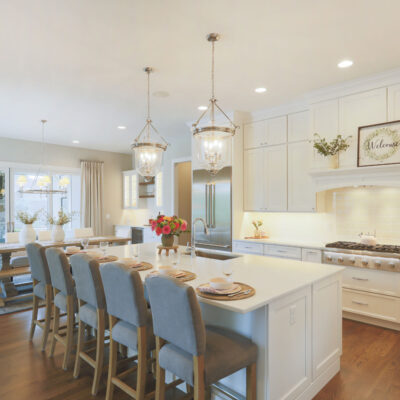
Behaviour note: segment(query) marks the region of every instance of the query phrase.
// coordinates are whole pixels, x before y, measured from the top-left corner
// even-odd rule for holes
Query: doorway
[[[186,220],[188,224],[189,231],[191,227],[192,209],[192,170],[191,161],[176,161],[174,164],[174,199],[173,206],[175,215]],[[188,232],[180,234],[178,241],[179,245],[186,245],[191,239],[191,234]]]

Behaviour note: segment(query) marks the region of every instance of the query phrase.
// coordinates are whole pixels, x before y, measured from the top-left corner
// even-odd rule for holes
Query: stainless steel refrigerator
[[[232,251],[232,207],[231,203],[232,173],[232,166],[222,168],[215,176],[211,176],[207,170],[193,170],[192,197],[192,221],[196,218],[200,217],[205,220],[209,229],[209,234],[205,235],[203,225],[198,221],[194,227],[195,231],[196,245],[198,247],[219,250]]]

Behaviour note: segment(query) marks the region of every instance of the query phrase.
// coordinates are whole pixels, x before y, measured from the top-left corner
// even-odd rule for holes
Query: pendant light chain
[[[211,74],[212,88],[211,107],[211,120],[214,125],[215,115],[214,105],[215,99],[215,65],[214,67],[215,61],[215,43],[216,42],[212,41],[212,61]]]

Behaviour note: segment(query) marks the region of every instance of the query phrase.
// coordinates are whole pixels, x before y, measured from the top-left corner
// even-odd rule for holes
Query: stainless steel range
[[[330,264],[339,265],[363,268],[381,270],[387,271],[400,272],[400,246],[390,245],[378,245],[372,246],[354,242],[339,241],[337,242],[327,244],[323,252],[323,263]]]

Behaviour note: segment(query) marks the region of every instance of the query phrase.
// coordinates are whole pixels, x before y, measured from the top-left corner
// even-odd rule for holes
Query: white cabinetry
[[[288,142],[310,140],[310,111],[304,111],[302,112],[296,113],[288,115]]]
[[[252,254],[263,255],[263,244],[261,243],[257,243],[238,241],[233,241],[233,252],[243,253],[248,254]]]
[[[266,123],[268,134],[268,145],[284,144],[287,140],[287,116],[281,116],[267,120]]]
[[[133,209],[138,208],[139,198],[139,177],[136,171],[132,170],[128,171],[123,171],[123,209]]]
[[[265,183],[266,177],[262,175],[264,148],[260,148],[258,149],[246,150],[244,154],[244,209],[250,211],[254,211],[263,210],[264,204],[264,191],[263,187]]]
[[[388,87],[388,121],[395,121],[400,120],[400,84],[399,84]]]
[[[322,261],[322,254],[321,250],[315,249],[311,249],[303,248],[302,251],[302,258],[301,256],[302,261],[310,262],[321,263]]]
[[[356,167],[357,163],[357,149],[358,127],[387,121],[387,92],[386,87],[372,90],[343,97],[339,99],[339,125],[340,133],[346,136],[351,135],[350,146],[348,150],[340,154],[340,167]]]
[[[280,245],[270,244],[264,244],[264,255],[283,258],[287,258],[300,260],[302,256],[301,248],[297,247]]]
[[[315,211],[316,207],[316,196],[314,183],[309,173],[311,167],[310,162],[312,158],[312,152],[311,145],[308,141],[288,143],[288,211],[295,211],[299,212],[310,211]]]
[[[286,143],[287,133],[287,121],[286,116],[283,116],[266,120],[249,123],[244,125],[244,148],[247,149],[270,145],[281,144]]]

